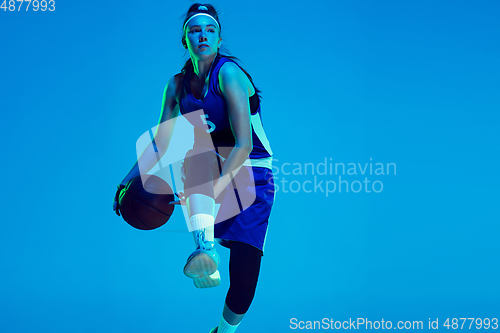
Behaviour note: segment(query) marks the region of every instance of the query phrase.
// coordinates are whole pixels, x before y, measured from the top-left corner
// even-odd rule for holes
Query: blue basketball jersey
[[[232,62],[241,67],[233,60],[218,54],[212,63],[209,74],[209,81],[205,96],[199,100],[194,97],[191,91],[190,81],[193,76],[193,72],[192,65],[185,70],[182,85],[182,93],[180,101],[180,111],[195,128],[195,140],[194,147],[201,146],[210,148],[213,146],[226,159],[230,150],[235,144],[234,136],[230,126],[226,103],[219,86],[218,74],[223,64],[227,62]],[[249,102],[251,111],[251,121],[253,148],[248,159],[244,162],[244,166],[265,167],[271,169],[272,161],[272,151],[262,125],[261,115],[260,98],[256,93],[249,98]],[[203,109],[203,114],[198,114],[194,117],[190,117],[189,114]]]

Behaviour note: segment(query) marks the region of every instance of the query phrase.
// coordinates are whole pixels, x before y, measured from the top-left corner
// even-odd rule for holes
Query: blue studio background
[[[263,93],[263,122],[275,155],[276,195],[256,297],[238,332],[293,332],[291,321],[367,319],[373,321],[422,321],[427,331],[429,318],[439,321],[440,331],[446,318],[500,318],[499,176],[500,72],[500,1],[254,1],[245,3],[219,0],[212,3],[221,13],[223,43],[242,63]],[[228,284],[228,250],[220,248],[222,286],[199,291],[181,270],[194,245],[179,209],[163,228],[147,232],[132,229],[110,209],[116,187],[136,160],[135,141],[158,121],[165,82],[180,70],[187,58],[180,42],[183,17],[192,1],[110,1],[57,1],[54,12],[0,11],[0,96],[2,151],[2,185],[0,247],[0,332],[207,332],[218,323]],[[328,165],[355,163],[357,174],[321,173],[325,159]],[[386,174],[374,174],[378,163],[393,165]],[[336,190],[325,194],[326,181],[337,186]]]

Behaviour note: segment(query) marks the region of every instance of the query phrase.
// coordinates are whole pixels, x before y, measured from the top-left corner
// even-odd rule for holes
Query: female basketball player
[[[193,148],[187,153],[183,163],[184,193],[179,194],[180,200],[173,204],[186,204],[191,221],[188,225],[193,232],[197,248],[189,257],[184,268],[184,274],[193,279],[195,286],[199,288],[219,286],[220,278],[218,270],[219,258],[214,246],[214,236],[230,249],[230,284],[219,326],[210,331],[220,333],[235,332],[241,320],[251,304],[255,293],[266,237],[268,220],[274,199],[274,186],[271,169],[272,153],[261,123],[259,90],[254,86],[251,76],[235,62],[236,57],[219,54],[222,40],[220,36],[221,28],[217,12],[212,5],[196,3],[189,8],[184,21],[182,43],[189,52],[190,58],[181,71],[169,80],[165,89],[160,124],[170,124],[166,126],[158,126],[153,140],[159,155],[163,156],[167,150],[173,131],[172,121],[181,113],[195,126],[195,142]],[[157,162],[157,157],[151,153],[152,142],[122,182],[119,188],[139,174],[139,163],[143,173],[147,173]],[[214,216],[215,201],[221,204],[218,214]],[[247,198],[252,198],[249,205],[242,204]],[[115,201],[114,208],[118,215],[119,208]],[[195,114],[203,109],[201,116]]]

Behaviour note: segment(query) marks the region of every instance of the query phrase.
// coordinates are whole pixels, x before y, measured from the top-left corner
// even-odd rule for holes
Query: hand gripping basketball
[[[122,216],[120,214],[119,203],[119,199],[120,193],[126,186],[122,184],[121,184],[117,186],[117,190],[114,198],[113,205],[113,210],[118,216]]]
[[[116,193],[113,208],[116,214],[122,217],[124,221],[134,228],[142,230],[152,230],[160,227],[168,221],[174,210],[174,206],[169,204],[175,198],[172,190],[169,184],[165,180],[155,175],[145,174],[133,178],[125,184],[120,184]]]

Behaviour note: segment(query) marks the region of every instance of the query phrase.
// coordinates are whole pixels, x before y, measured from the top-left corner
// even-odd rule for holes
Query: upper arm
[[[219,72],[219,85],[222,93],[226,101],[230,125],[234,136],[236,145],[249,151],[252,149],[251,123],[250,118],[251,117],[247,84],[248,79],[244,72],[235,64],[231,62],[224,63]]]
[[[162,104],[162,108],[158,125],[154,137],[157,146],[164,147],[168,142],[173,132],[173,127],[175,123],[175,120],[179,113],[178,97],[182,80],[182,74],[177,74],[169,79],[164,90]]]
[[[162,103],[162,109],[160,118],[159,123],[175,118],[178,114],[179,109],[177,108],[178,104],[178,100],[182,78],[182,74],[177,74],[172,77],[168,81],[164,90],[163,98]]]

